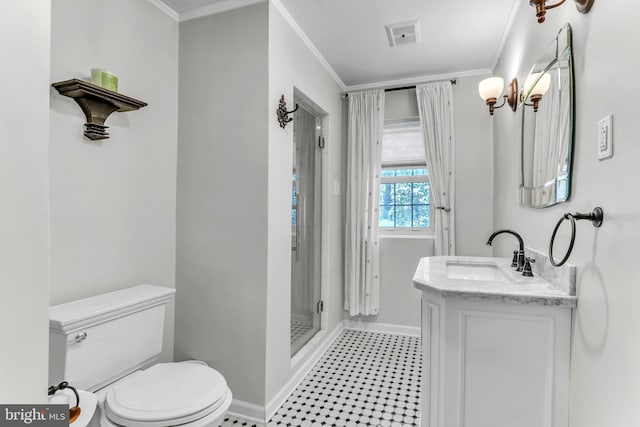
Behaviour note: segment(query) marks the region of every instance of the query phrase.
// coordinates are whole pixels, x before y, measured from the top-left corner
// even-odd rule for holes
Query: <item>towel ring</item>
[[[54,395],[58,391],[66,389],[71,389],[75,395],[76,401],[76,406],[70,407],[69,412],[69,422],[70,424],[77,420],[81,413],[81,409],[79,406],[80,400],[79,395],[75,387],[71,386],[65,380],[56,386],[50,386],[48,389],[48,395]]]
[[[573,250],[576,234],[576,229],[575,220],[582,220],[586,219],[591,221],[593,226],[597,228],[601,226],[603,221],[603,210],[599,207],[595,207],[592,212],[584,214],[585,213],[578,213],[573,214],[569,213],[565,213],[555,226],[551,239],[549,247],[549,259],[551,264],[556,267],[562,266],[568,259]],[[555,261],[553,254],[553,247],[558,229],[565,220],[570,220],[572,229],[570,243],[565,256],[558,262]]]

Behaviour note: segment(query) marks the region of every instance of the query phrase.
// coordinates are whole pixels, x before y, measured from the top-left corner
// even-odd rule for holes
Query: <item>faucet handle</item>
[[[518,250],[517,259],[517,267],[515,271],[519,272],[523,272],[524,271],[525,259],[525,254],[524,250]]]
[[[529,257],[525,257],[525,262],[522,275],[528,277],[532,277],[534,276],[532,272],[531,263],[535,263],[535,259]]]
[[[517,267],[518,259],[518,250],[514,250],[513,252],[513,256],[512,260],[511,267]]]

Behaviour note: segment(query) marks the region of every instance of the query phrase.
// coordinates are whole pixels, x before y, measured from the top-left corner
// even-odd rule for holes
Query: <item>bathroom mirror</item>
[[[546,207],[569,200],[571,186],[571,166],[574,135],[574,79],[572,49],[572,37],[570,24],[566,24],[559,32],[557,36],[532,68],[523,86],[520,108],[522,113],[521,154],[521,175],[520,200],[522,205],[538,208]]]

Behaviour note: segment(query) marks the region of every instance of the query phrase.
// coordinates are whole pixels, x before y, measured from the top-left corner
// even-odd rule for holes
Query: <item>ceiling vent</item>
[[[419,20],[415,20],[394,24],[385,25],[385,26],[390,47],[401,45],[411,44],[419,42],[421,38]]]

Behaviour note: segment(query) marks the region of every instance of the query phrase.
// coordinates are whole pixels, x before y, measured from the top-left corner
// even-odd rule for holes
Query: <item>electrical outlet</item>
[[[612,144],[613,144],[612,131],[613,133],[612,124],[612,115],[609,115],[598,122],[598,136],[597,140],[598,146],[598,159],[601,160],[612,157],[613,153],[613,149]]]

